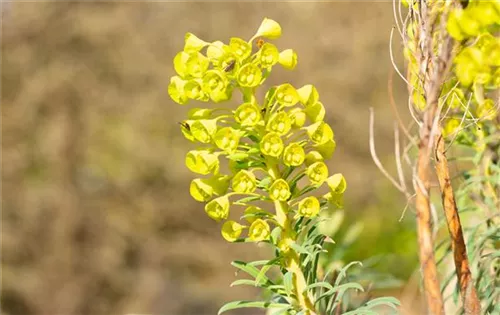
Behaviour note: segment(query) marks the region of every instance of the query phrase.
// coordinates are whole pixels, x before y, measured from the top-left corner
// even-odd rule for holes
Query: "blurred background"
[[[403,300],[406,309],[418,314],[420,305],[415,277],[417,258],[413,213],[409,212],[399,221],[406,202],[377,169],[370,156],[368,142],[369,107],[375,107],[377,152],[389,170],[393,170],[393,125],[395,117],[389,103],[387,84],[390,72],[389,37],[393,21],[391,2],[227,2],[223,3],[171,2],[15,2],[3,3],[2,12],[2,283],[1,312],[10,315],[58,314],[215,314],[223,303],[236,299],[258,299],[258,290],[228,286],[237,277],[229,262],[235,259],[247,261],[267,257],[268,249],[252,244],[229,244],[220,236],[220,226],[206,216],[201,205],[190,198],[188,188],[193,176],[184,165],[184,156],[193,145],[182,137],[178,122],[185,118],[190,106],[181,106],[170,100],[167,91],[175,54],[183,48],[185,32],[190,32],[207,41],[229,41],[230,37],[251,38],[265,16],[278,21],[283,29],[283,37],[273,42],[281,49],[294,48],[298,54],[298,66],[292,73],[277,66],[268,84],[289,82],[295,85],[315,84],[327,109],[327,119],[336,132],[337,152],[328,163],[332,172],[343,172],[348,182],[345,210],[339,220],[333,240],[348,239],[333,248],[338,261],[367,260],[366,268],[392,279],[376,288],[375,294],[393,295]],[[407,111],[404,85],[394,79],[394,97],[403,114]],[[402,67],[400,42],[394,41],[394,53]],[[233,314],[264,314],[250,309]]]

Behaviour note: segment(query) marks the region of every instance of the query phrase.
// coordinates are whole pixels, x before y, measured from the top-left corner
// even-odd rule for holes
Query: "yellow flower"
[[[311,197],[307,197],[300,201],[298,207],[298,211],[299,215],[306,217],[312,217],[316,216],[319,212],[320,208],[320,204],[318,199],[313,196],[309,196]]]
[[[209,43],[202,40],[198,38],[198,37],[191,33],[186,33],[185,38],[185,42],[184,51],[189,52],[194,51],[198,52],[199,51],[206,46],[210,44]]]
[[[225,239],[230,242],[233,242],[237,240],[241,234],[244,227],[240,224],[234,221],[229,220],[224,223],[221,229],[221,233],[224,238]]]
[[[204,175],[209,174],[209,173],[218,169],[219,162],[216,155],[204,150],[192,150],[186,155],[186,159],[185,161],[186,165],[192,172]]]
[[[320,144],[318,145],[324,144],[333,139],[334,135],[333,131],[330,126],[323,121],[319,121],[305,128],[310,138],[315,144]]]
[[[269,133],[265,135],[260,143],[260,149],[263,154],[274,157],[279,157],[282,152],[284,148],[283,142],[279,134],[272,132]]]
[[[275,113],[270,117],[268,122],[266,128],[269,131],[275,132],[280,135],[284,135],[288,133],[290,131],[291,127],[291,121],[287,113],[283,111],[282,111]]]
[[[290,198],[291,194],[289,186],[287,182],[283,179],[276,179],[278,180],[274,181],[269,190],[269,195],[272,200],[282,201],[286,201]]]
[[[301,165],[304,161],[305,157],[305,153],[303,147],[297,143],[291,143],[284,149],[283,158],[284,164],[288,166],[297,166]]]
[[[329,172],[327,167],[325,163],[320,161],[319,161],[312,164],[307,168],[306,173],[311,182],[316,185],[321,185],[328,177]]]
[[[251,193],[255,191],[256,187],[256,179],[253,173],[250,172],[245,170],[241,170],[233,177],[232,184],[233,191],[240,193]]]
[[[243,126],[254,126],[258,124],[261,119],[261,114],[259,108],[255,105],[251,103],[244,103],[237,108],[235,112],[235,120]]]
[[[215,143],[217,147],[224,151],[229,153],[233,153],[237,150],[240,140],[240,136],[238,131],[230,127],[223,127],[217,131],[214,137]]]
[[[332,193],[337,194],[341,194],[345,192],[346,188],[346,181],[344,177],[341,173],[338,173],[333,175],[327,179],[327,183],[330,188]]]
[[[212,200],[205,205],[205,211],[209,217],[216,221],[220,221],[227,218],[229,214],[230,203],[228,197],[226,196],[222,196]]]
[[[208,201],[212,196],[214,192],[212,187],[206,180],[200,179],[199,178],[191,181],[190,188],[190,193],[192,197],[196,200],[200,202]]]
[[[256,219],[251,225],[249,229],[249,233],[248,235],[249,239],[256,242],[266,240],[269,238],[270,234],[270,228],[267,222],[261,219]]]

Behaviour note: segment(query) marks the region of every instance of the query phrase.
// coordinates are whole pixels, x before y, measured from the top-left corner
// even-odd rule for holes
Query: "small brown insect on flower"
[[[224,69],[225,72],[229,72],[233,70],[235,66],[236,62],[236,60],[233,60],[229,62],[229,63]]]
[[[178,122],[181,126],[181,127],[187,130],[188,131],[190,131],[190,127],[188,123],[184,121],[180,122]]]

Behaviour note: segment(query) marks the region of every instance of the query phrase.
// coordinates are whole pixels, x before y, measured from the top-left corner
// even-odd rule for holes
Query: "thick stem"
[[[293,281],[295,293],[297,297],[297,301],[302,311],[303,310],[305,315],[315,315],[316,313],[314,307],[312,295],[305,290],[307,286],[307,282],[303,273],[300,267],[300,256],[290,247],[284,258],[284,265],[286,270],[293,273]],[[288,206],[287,202],[279,201],[275,201],[276,220],[282,230],[281,237],[281,241],[285,244],[291,243],[296,241],[296,236],[292,226],[292,222],[288,216]],[[271,160],[267,160],[266,163],[268,168],[268,172],[273,179],[277,179],[280,178],[280,174],[277,163]]]
[[[445,153],[444,139],[439,134],[436,141],[437,146],[436,153],[436,171],[438,178],[442,195],[442,199],[443,207],[446,217],[448,229],[451,237],[451,242],[456,271],[460,288],[464,310],[466,315],[475,315],[480,313],[481,308],[476,289],[473,283],[465,244],[460,219],[451,184],[448,162]]]
[[[300,267],[300,259],[299,254],[295,252],[291,247],[286,254],[284,265],[287,270],[294,274],[293,280],[295,292],[297,297],[297,301],[301,308],[308,315],[316,314],[312,300],[312,296],[306,292],[307,283],[304,275]],[[292,223],[287,215],[288,211],[288,206],[286,202],[275,201],[276,218],[278,223],[282,228],[281,241],[286,244],[289,242],[295,242],[296,239],[295,234],[292,228]]]

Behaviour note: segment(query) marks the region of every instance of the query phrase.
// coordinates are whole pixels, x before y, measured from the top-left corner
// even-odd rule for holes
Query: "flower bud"
[[[323,162],[316,162],[312,164],[307,168],[306,173],[311,182],[316,185],[320,185],[328,178],[329,172],[327,167],[325,163]]]
[[[227,196],[222,196],[212,200],[205,205],[205,211],[209,217],[216,221],[220,221],[228,218],[229,212],[230,204],[229,200]]]
[[[271,132],[265,135],[260,143],[260,151],[265,155],[271,156],[274,157],[279,157],[281,154],[284,148],[283,142],[279,134]]]
[[[301,165],[304,161],[305,157],[305,153],[303,147],[297,143],[290,143],[284,150],[283,157],[283,161],[285,165],[290,166],[297,166]]]
[[[269,189],[269,196],[272,200],[281,201],[286,201],[290,198],[291,194],[289,186],[287,182],[283,179],[277,179],[277,180],[273,182],[273,183]]]
[[[327,183],[330,189],[333,194],[342,194],[345,192],[346,188],[346,181],[344,177],[341,173],[338,173],[333,175],[327,179]]]
[[[256,33],[252,38],[263,37],[270,39],[276,39],[280,37],[281,35],[281,26],[277,22],[273,20],[265,17]]]
[[[251,193],[255,191],[256,187],[256,179],[253,173],[250,172],[246,170],[241,170],[233,177],[232,181],[232,185],[233,191],[240,193]]]
[[[298,208],[298,212],[300,216],[309,217],[313,217],[315,216],[319,213],[320,209],[320,205],[319,200],[315,197],[314,196],[310,196],[305,198],[299,202]]]
[[[229,242],[233,242],[237,240],[241,234],[243,230],[243,226],[237,222],[229,220],[224,223],[221,229],[221,233],[224,238],[225,239]]]
[[[284,68],[288,70],[292,70],[296,67],[297,63],[297,55],[295,51],[291,49],[286,49],[279,54],[279,58],[278,61]]]
[[[267,222],[261,219],[256,219],[250,226],[248,235],[249,239],[255,242],[263,241],[268,239],[270,235],[270,228]]]
[[[184,51],[189,52],[197,52],[204,48],[205,46],[209,45],[209,43],[202,40],[198,38],[198,37],[191,33],[186,33],[185,38],[185,40]]]

